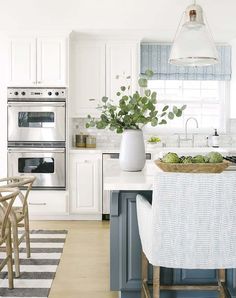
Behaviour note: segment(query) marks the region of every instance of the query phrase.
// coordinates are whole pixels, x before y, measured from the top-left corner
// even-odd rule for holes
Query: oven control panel
[[[35,88],[9,87],[8,90],[8,100],[12,100],[10,99],[17,100],[23,100],[42,99],[54,99],[61,100],[59,99],[65,100],[67,96],[67,89],[65,88]]]

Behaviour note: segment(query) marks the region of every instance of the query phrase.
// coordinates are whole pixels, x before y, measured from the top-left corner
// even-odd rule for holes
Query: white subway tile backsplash
[[[74,145],[74,138],[75,134],[82,133],[92,135],[96,137],[97,148],[98,147],[110,147],[108,148],[115,147],[119,147],[121,138],[121,135],[111,131],[109,129],[99,130],[95,128],[91,128],[87,129],[86,126],[87,119],[81,118],[73,118],[72,121],[72,145]]]
[[[230,119],[230,126],[229,124],[230,130],[230,134],[235,135],[236,135],[236,119]]]
[[[91,128],[87,129],[86,124],[87,119],[81,118],[74,118],[70,120],[72,129],[70,133],[72,137],[72,146],[74,146],[74,139],[75,134],[81,133],[93,135],[96,137],[97,147],[106,147],[110,148],[119,147],[121,139],[121,135],[109,130],[110,129],[99,130],[95,128]],[[220,135],[219,142],[220,147],[236,147],[236,119],[230,119],[230,123],[229,134]],[[163,143],[167,147],[174,147],[178,146],[178,135],[173,135],[170,134],[166,135],[159,135],[161,142],[160,147]],[[207,137],[209,138],[208,143],[211,147],[211,136],[208,134],[195,134],[194,137],[194,147],[203,147],[207,146]],[[192,147],[192,142],[190,141],[181,141],[181,147]],[[149,134],[144,135],[145,140],[146,140],[153,135]],[[183,134],[181,134],[181,138],[184,138],[186,136]]]

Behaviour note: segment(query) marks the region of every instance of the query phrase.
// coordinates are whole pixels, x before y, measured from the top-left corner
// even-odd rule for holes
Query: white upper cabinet
[[[97,108],[99,101],[105,94],[105,43],[95,41],[93,42],[81,41],[77,41],[72,44],[71,83],[71,94],[72,98],[71,109],[71,116],[78,116],[85,117],[89,114],[96,116],[97,112]]]
[[[124,85],[125,86],[130,85],[130,91],[131,93],[137,90],[137,80],[139,73],[138,74],[139,66],[138,68],[139,50],[139,43],[135,42],[110,42],[106,44],[106,96],[116,102],[118,100],[116,95],[117,91],[120,91],[120,86]],[[125,78],[130,77],[130,80]],[[119,76],[119,79],[116,78]]]
[[[65,36],[56,37],[52,36],[36,36],[30,37],[22,36],[9,38],[9,75],[8,86],[67,86],[67,60],[68,62],[67,39]]]
[[[38,37],[37,40],[37,82],[38,84],[54,86],[57,85],[62,86],[67,85],[67,79],[66,81],[67,73],[67,44],[65,38],[51,37]]]
[[[10,39],[9,44],[9,53],[10,57],[9,62],[9,85],[22,86],[33,86],[36,82],[36,39],[33,37],[25,38],[18,37]]]
[[[97,108],[103,96],[107,96],[109,99],[116,100],[117,98],[116,94],[120,87],[122,85],[126,83],[124,79],[116,79],[117,75],[131,76],[131,80],[129,82],[131,86],[130,92],[137,90],[137,80],[139,68],[139,42],[135,41],[100,41],[95,39],[93,40],[75,40],[72,45],[71,58],[71,93],[70,116],[73,117],[85,117],[89,114],[96,117],[100,114]]]

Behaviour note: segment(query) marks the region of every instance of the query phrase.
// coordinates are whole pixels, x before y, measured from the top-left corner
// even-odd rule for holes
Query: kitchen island
[[[110,162],[110,171],[104,178],[104,189],[111,191],[110,229],[110,290],[120,292],[120,298],[140,298],[141,278],[141,244],[138,229],[136,209],[136,198],[137,194],[141,194],[145,196],[147,200],[152,201],[152,184],[154,175],[160,170],[156,167],[153,161],[147,161],[144,170],[140,172],[122,172],[119,167],[119,163],[116,159]],[[208,284],[217,282],[216,270],[191,270],[179,269],[161,268],[161,284]],[[198,291],[192,292],[176,291],[164,291],[160,294],[162,298],[190,298],[194,297],[209,298],[213,298],[218,297],[218,293],[213,291],[203,292]],[[232,296],[230,297],[236,297],[235,270],[227,270],[227,285]],[[152,271],[150,266],[149,275],[150,283],[152,279]]]

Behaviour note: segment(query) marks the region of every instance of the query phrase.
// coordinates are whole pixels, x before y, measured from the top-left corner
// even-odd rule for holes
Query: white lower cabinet
[[[84,216],[84,219],[93,219],[93,215],[95,216],[94,219],[102,219],[102,154],[92,154],[90,155],[86,153],[71,153],[70,156],[70,197],[70,210],[71,214],[78,214]]]
[[[32,190],[29,194],[28,202],[29,210],[29,214],[31,218],[35,217],[40,218],[46,216],[54,217],[61,216],[68,216],[69,212],[68,203],[68,193],[67,191],[53,190]]]

